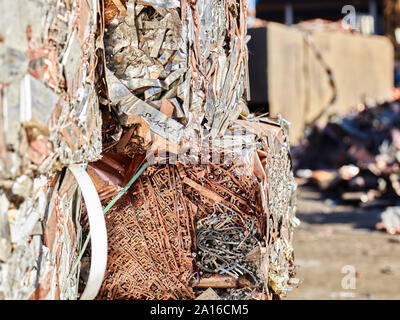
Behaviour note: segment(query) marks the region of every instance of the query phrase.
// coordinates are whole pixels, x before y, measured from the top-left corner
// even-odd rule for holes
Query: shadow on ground
[[[351,211],[347,210],[335,212],[329,214],[323,213],[316,213],[306,214],[298,213],[297,216],[300,220],[312,224],[350,224],[354,228],[360,228],[372,230],[375,230],[376,223],[380,221],[381,210],[377,209],[372,210],[364,211],[356,211],[358,210]]]
[[[400,238],[383,232],[375,231],[375,224],[380,221],[380,215],[384,208],[375,207],[363,208],[340,204],[326,198],[317,190],[300,186],[298,190],[298,203],[297,216],[301,221],[301,225],[294,231],[294,250],[297,267],[297,276],[302,283],[288,294],[288,299],[400,299]],[[342,284],[349,266],[355,270],[356,288],[351,290]]]

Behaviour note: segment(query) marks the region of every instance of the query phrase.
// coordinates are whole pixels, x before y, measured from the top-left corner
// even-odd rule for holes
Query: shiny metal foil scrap
[[[98,159],[101,152],[101,122],[98,99],[94,84],[95,69],[97,61],[95,37],[99,7],[97,1],[78,0],[74,1],[48,0],[44,1],[28,0],[0,1],[1,14],[0,25],[0,230],[0,299],[73,299],[77,297],[77,276],[68,279],[71,265],[76,256],[80,240],[79,236],[80,194],[75,180],[65,169],[69,164],[84,163]]]

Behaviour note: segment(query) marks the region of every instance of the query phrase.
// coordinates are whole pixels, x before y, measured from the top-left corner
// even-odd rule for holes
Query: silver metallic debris
[[[2,15],[0,22],[0,234],[0,299],[73,299],[77,297],[77,274],[68,279],[71,265],[75,259],[80,241],[80,196],[75,179],[70,173],[60,174],[60,170],[73,163],[84,163],[98,159],[101,151],[101,122],[97,95],[94,84],[95,68],[97,62],[95,36],[99,6],[97,1],[76,0],[72,1],[54,0],[18,0],[14,1],[0,0],[0,8]]]

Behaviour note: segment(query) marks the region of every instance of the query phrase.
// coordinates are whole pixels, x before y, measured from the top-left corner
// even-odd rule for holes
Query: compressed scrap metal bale
[[[295,271],[291,244],[292,230],[296,223],[293,199],[295,187],[291,173],[285,121],[264,119],[234,123],[241,113],[246,114],[244,95],[249,95],[247,69],[246,0],[165,1],[157,0],[138,1],[112,0],[101,1],[19,0],[12,3],[0,1],[1,10],[8,13],[0,22],[0,167],[0,298],[73,299],[78,296],[78,275],[70,273],[81,243],[80,195],[76,182],[66,167],[72,164],[98,160],[103,147],[103,159],[89,165],[88,170],[104,204],[121,191],[143,163],[161,157],[169,151],[169,157],[179,156],[179,160],[169,164],[154,163],[106,215],[110,243],[108,269],[98,298],[189,299],[201,296],[206,283],[216,283],[215,294],[224,299],[282,297],[289,288]],[[232,141],[250,145],[233,160],[218,165],[206,154],[203,164],[190,164],[209,141],[213,140],[211,154],[229,155]],[[232,241],[226,244],[234,255],[223,258],[202,250],[207,259],[200,258],[200,246],[221,241],[221,223],[230,230]],[[232,190],[221,181],[214,181],[208,176],[219,174],[224,177],[234,177]],[[231,133],[237,129],[251,132],[237,137]],[[222,291],[221,280],[229,285],[230,293]],[[209,232],[214,229],[218,232],[209,240]],[[104,123],[101,129],[99,102]]]
[[[96,57],[95,33],[98,25],[96,21],[99,7],[96,1],[76,0],[72,1],[56,0],[37,1],[33,0],[19,0],[13,1],[1,0],[0,5],[1,16],[0,24],[0,223],[0,299],[72,299],[77,297],[77,287],[76,274],[68,278],[71,266],[76,256],[79,242],[80,193],[77,189],[77,184],[70,172],[59,174],[63,168],[74,163],[84,163],[98,159],[101,151],[101,120],[98,116],[99,106],[94,84]]]
[[[109,243],[109,257],[106,275],[98,299],[192,299],[200,295],[206,288],[213,287],[221,299],[269,299],[283,296],[292,286],[295,269],[292,244],[292,232],[298,221],[295,215],[295,188],[289,154],[285,120],[260,119],[262,121],[250,121],[238,120],[216,144],[216,149],[210,152],[223,160],[197,164],[179,162],[175,164],[152,164],[145,172],[106,215]],[[143,161],[140,148],[136,147],[138,154],[132,160],[113,153],[106,154],[103,159],[89,166],[89,172],[96,184],[99,194],[109,198],[111,184],[118,188],[117,171],[126,174]],[[248,147],[232,157],[225,154],[231,152],[232,146],[247,143]],[[234,130],[242,130],[240,135],[233,135]]]
[[[104,51],[98,53],[102,70],[99,91],[101,98],[103,125],[103,158],[89,165],[88,171],[105,206],[130,180],[144,161],[152,162],[145,172],[106,214],[109,246],[108,268],[98,299],[193,299],[202,294],[208,284],[212,283],[219,297],[226,299],[255,299],[281,297],[290,289],[294,275],[294,262],[291,244],[293,226],[297,225],[294,200],[295,186],[291,169],[285,121],[267,119],[237,120],[240,113],[246,114],[245,94],[249,95],[247,69],[246,2],[241,0],[167,1],[141,1],[107,0],[104,5]],[[200,248],[209,246],[233,251],[224,257]],[[222,245],[224,227],[229,229],[230,242]],[[212,158],[215,153],[227,160],[221,163]],[[244,144],[248,146],[242,151],[234,149]]]
[[[63,179],[57,176],[50,180],[44,176],[40,176],[31,180],[26,177],[24,183],[30,186],[18,185],[19,179],[13,184],[13,188],[29,188],[20,200],[20,204],[16,207],[14,198],[10,198],[10,193],[7,189],[0,191],[1,204],[0,219],[2,231],[1,235],[0,261],[0,299],[55,299],[76,297],[76,282],[67,283],[67,278],[72,260],[75,256],[78,244],[77,237],[80,231],[79,225],[75,219],[79,217],[80,203],[80,197],[76,190],[76,184],[73,177],[68,176]]]

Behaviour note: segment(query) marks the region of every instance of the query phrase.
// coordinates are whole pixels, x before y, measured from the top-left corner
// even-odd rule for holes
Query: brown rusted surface
[[[118,13],[120,13],[124,15],[126,15],[126,8],[125,4],[128,0],[105,0],[104,3],[104,11],[105,25],[107,26]]]

